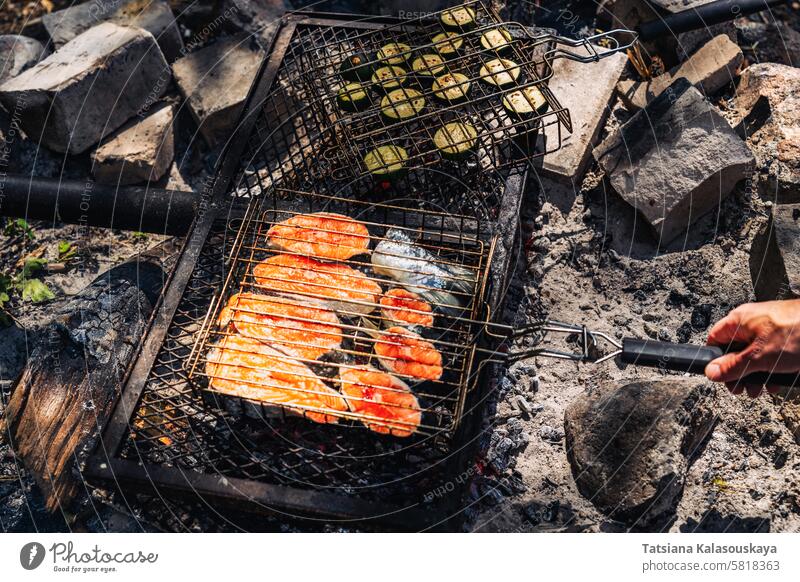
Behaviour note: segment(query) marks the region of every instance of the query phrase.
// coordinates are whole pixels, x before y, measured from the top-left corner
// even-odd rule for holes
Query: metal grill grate
[[[491,248],[486,233],[476,232],[476,220],[420,208],[420,203],[373,204],[303,192],[278,189],[258,199],[246,216],[232,251],[229,276],[209,312],[189,362],[195,382],[210,393],[209,401],[262,418],[299,414],[317,422],[361,421],[346,423],[397,436],[421,435],[448,439],[459,424],[469,388],[481,315]],[[344,239],[360,246],[353,256],[333,263],[329,258],[297,253],[293,248],[309,249],[309,242],[331,237],[330,228],[359,225],[370,236]],[[431,319],[421,326],[398,320],[397,312],[383,307],[390,290],[408,290]],[[296,267],[269,267],[271,276],[257,274],[274,259]],[[422,365],[410,351],[414,349],[440,362]],[[374,258],[396,265],[389,273],[377,271]],[[281,253],[274,247],[276,225],[282,227]],[[366,373],[367,367],[391,370],[393,375]],[[343,294],[342,288],[370,288],[370,292]],[[305,228],[282,226],[299,218],[308,224]],[[425,254],[424,261],[404,252],[403,248]],[[328,229],[320,224],[319,212],[327,213]],[[340,245],[323,250],[352,254]],[[330,221],[330,213],[354,219]],[[264,349],[258,339],[265,340],[276,350]],[[400,245],[387,236],[401,237]],[[373,382],[392,382],[390,387]]]

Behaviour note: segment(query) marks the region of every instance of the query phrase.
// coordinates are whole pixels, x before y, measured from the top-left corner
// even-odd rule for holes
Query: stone
[[[742,516],[734,514],[728,515],[722,515],[716,507],[707,511],[697,519],[691,517],[687,519],[685,523],[680,525],[679,531],[683,533],[723,533],[727,534],[738,533],[768,533],[771,528],[771,517],[767,514],[748,516]]]
[[[751,127],[744,131],[747,141],[755,156],[759,173],[759,187],[762,198],[779,203],[791,203],[800,202],[800,69],[780,64],[764,63],[750,66],[742,72],[734,103],[739,115],[746,119],[765,99],[768,104],[767,114],[761,115],[760,126]]]
[[[753,240],[750,256],[750,270],[756,297],[759,301],[800,298],[800,204],[773,205],[771,217],[765,228],[760,231]]]
[[[221,40],[212,45],[180,59],[173,64],[173,72],[176,83],[187,101],[190,110],[204,138],[212,147],[229,139],[238,120],[251,85],[255,78],[263,57],[262,51],[252,43],[248,34],[242,33]]]
[[[0,85],[21,73],[37,63],[48,54],[48,50],[37,40],[19,35],[0,35]]]
[[[55,47],[59,48],[94,26],[104,22],[111,22],[119,25],[143,28],[154,36],[166,58],[171,62],[181,56],[183,49],[183,43],[180,32],[169,4],[163,0],[93,0],[41,16],[42,22]]]
[[[58,152],[81,153],[118,128],[138,112],[154,96],[160,96],[166,88],[163,78],[169,78],[169,67],[152,35],[144,30],[103,23],[82,34],[33,67],[0,86],[0,102],[8,111],[20,110],[20,125],[29,137]]]
[[[725,120],[686,79],[681,78],[646,107],[638,112],[594,150],[595,157],[607,174],[610,184],[624,200],[637,209],[651,227],[661,245],[665,245],[686,231],[697,220],[712,209],[717,208],[738,182],[746,178],[753,163],[753,157],[746,145]]]
[[[730,21],[716,24],[696,30],[684,32],[677,35],[677,44],[676,51],[679,61],[683,62],[690,58],[696,51],[718,36],[723,35],[728,37],[733,43],[737,43],[737,31],[734,23]]]
[[[169,169],[174,157],[174,133],[173,128],[174,118],[173,105],[165,103],[155,108],[143,119],[136,118],[125,125],[102,143],[92,154],[94,176],[99,183],[128,184],[159,180]]]
[[[670,86],[678,78],[684,78],[707,95],[714,94],[728,84],[735,80],[737,71],[743,60],[742,50],[725,35],[719,35],[707,43],[684,63],[663,74],[648,81],[623,80],[616,86],[619,94],[628,109],[641,109]]]
[[[565,410],[565,434],[569,461],[579,492],[605,514],[622,521],[638,530],[660,530],[674,518],[676,506],[681,497],[689,464],[698,455],[716,422],[713,404],[714,386],[704,380],[690,379],[675,376],[657,380],[644,380],[621,385],[610,382],[602,384],[589,393],[583,394]]]
[[[578,187],[591,156],[591,148],[595,145],[610,110],[609,106],[616,85],[627,62],[625,54],[616,54],[591,64],[583,64],[567,59],[557,59],[553,65],[553,74],[548,86],[564,108],[568,109],[572,124],[572,134],[561,128],[561,147],[543,157],[541,172],[554,179]],[[545,137],[548,150],[558,144],[559,130],[555,123],[545,126]],[[585,81],[591,77],[591,84]]]

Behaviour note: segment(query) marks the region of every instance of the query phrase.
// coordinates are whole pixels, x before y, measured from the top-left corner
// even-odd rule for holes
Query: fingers
[[[708,345],[726,345],[735,342],[748,343],[754,339],[755,335],[745,323],[743,316],[746,311],[746,306],[741,306],[731,312],[713,326],[709,333],[707,341]]]
[[[717,382],[732,382],[746,375],[751,357],[752,347],[749,347],[740,352],[734,352],[725,354],[709,363],[705,369],[705,373],[708,379]],[[755,371],[751,369],[750,372]]]

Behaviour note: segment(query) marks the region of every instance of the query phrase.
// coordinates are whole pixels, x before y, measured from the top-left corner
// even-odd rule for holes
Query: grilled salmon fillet
[[[374,348],[380,362],[387,370],[396,374],[422,380],[437,380],[441,378],[443,372],[442,363],[442,355],[433,344],[425,340],[417,334],[405,328],[396,326],[388,329],[386,333],[377,339]]]
[[[393,324],[429,327],[433,325],[432,307],[417,294],[401,288],[392,288],[380,299],[382,317]]]
[[[291,409],[318,423],[338,423],[337,411],[347,411],[347,405],[338,392],[327,386],[305,365],[259,341],[233,333],[221,339],[208,353],[205,370],[209,380],[209,387],[220,393]]]
[[[405,383],[392,375],[369,366],[363,367],[340,370],[341,390],[351,410],[365,416],[361,421],[372,431],[382,434],[389,434],[399,437],[411,436],[417,429],[421,421],[421,411],[417,399]]]
[[[218,320],[220,326],[224,328],[230,325],[242,335],[266,342],[288,355],[296,358],[314,360],[329,352],[337,349],[341,346],[342,336],[339,319],[333,311],[299,305],[286,299],[244,292],[233,295],[220,313]]]
[[[346,260],[367,251],[370,241],[369,232],[364,224],[344,215],[323,212],[310,214],[299,214],[272,226],[267,233],[268,244],[275,249],[322,259],[337,260]]]
[[[362,273],[342,263],[328,263],[301,256],[285,254],[277,254],[255,265],[253,271],[256,282],[265,289],[285,295],[300,297],[306,302],[310,302],[338,311],[360,315],[370,313],[375,309],[378,297],[382,291],[380,286]]]

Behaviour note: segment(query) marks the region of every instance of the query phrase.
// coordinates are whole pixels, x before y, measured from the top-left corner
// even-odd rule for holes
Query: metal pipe
[[[675,35],[685,32],[704,28],[716,24],[729,21],[739,17],[759,12],[780,4],[786,4],[786,0],[717,0],[706,4],[641,24],[639,28],[640,38],[645,41],[651,40],[668,35]]]
[[[181,236],[187,233],[196,213],[200,197],[198,193],[139,186],[115,186],[100,184],[90,180],[83,181],[37,178],[14,175],[0,175],[0,216],[14,217],[36,220]]]

